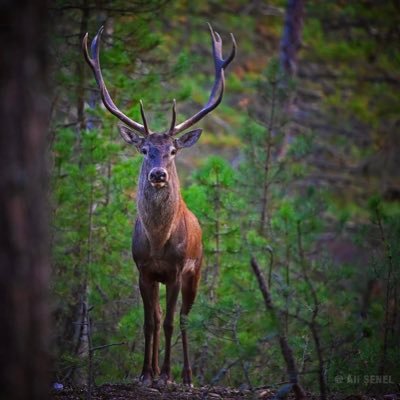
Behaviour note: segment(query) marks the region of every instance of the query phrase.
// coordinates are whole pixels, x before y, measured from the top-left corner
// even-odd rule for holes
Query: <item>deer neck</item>
[[[152,186],[148,179],[149,169],[143,164],[141,170],[139,182],[139,189],[137,202],[139,218],[143,226],[150,244],[152,256],[160,253],[173,232],[180,211],[182,199],[181,197],[179,180],[176,169],[175,164],[171,165],[169,172],[169,179],[167,185],[159,189]]]

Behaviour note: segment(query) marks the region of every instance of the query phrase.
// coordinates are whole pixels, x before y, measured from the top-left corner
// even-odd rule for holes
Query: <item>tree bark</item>
[[[282,68],[286,75],[291,77],[297,74],[297,55],[301,45],[301,37],[304,15],[304,0],[288,0],[286,11],[283,35],[280,44],[280,60]]]
[[[0,321],[0,398],[9,400],[48,399],[49,379],[48,347],[49,341],[49,315],[47,293],[49,270],[47,207],[47,182],[46,141],[50,104],[46,94],[47,61],[46,57],[47,43],[46,37],[47,13],[46,0],[31,1],[5,0],[0,5],[0,36],[3,55],[0,64],[0,119],[1,123],[0,144],[0,302],[1,306]]]

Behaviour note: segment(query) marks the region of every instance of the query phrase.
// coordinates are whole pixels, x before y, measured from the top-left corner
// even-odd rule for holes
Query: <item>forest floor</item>
[[[104,384],[93,389],[90,400],[141,400],[162,399],[171,400],[175,399],[182,400],[192,400],[208,400],[229,399],[233,400],[240,399],[272,399],[276,391],[266,388],[260,388],[254,391],[223,387],[212,386],[194,387],[190,387],[180,384],[170,384],[161,388],[156,385],[149,387],[144,386],[137,382],[130,384]],[[62,390],[57,392],[53,392],[52,400],[79,400],[88,398],[86,388],[82,387],[78,388],[67,387]]]
[[[257,388],[252,390],[242,390],[234,388],[213,386],[193,387],[173,383],[163,387],[158,387],[155,385],[148,387],[142,385],[138,382],[134,382],[130,384],[105,384],[94,388],[90,397],[87,396],[86,388],[82,387],[78,388],[66,387],[60,391],[53,392],[52,400],[84,400],[88,399],[95,400],[150,400],[155,399],[176,400],[216,400],[220,399],[229,400],[269,400],[276,399],[276,391],[266,387]],[[387,400],[400,400],[400,395],[365,396],[363,395],[330,395],[329,400],[376,400],[380,399]],[[313,400],[318,400],[320,396],[308,394],[308,399]],[[286,399],[291,400],[295,398],[291,393]]]

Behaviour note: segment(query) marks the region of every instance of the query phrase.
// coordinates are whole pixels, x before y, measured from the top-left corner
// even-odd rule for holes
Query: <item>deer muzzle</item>
[[[152,186],[157,188],[161,188],[165,186],[167,184],[168,180],[168,173],[166,169],[157,167],[158,168],[153,168],[150,172],[148,176],[148,179]]]

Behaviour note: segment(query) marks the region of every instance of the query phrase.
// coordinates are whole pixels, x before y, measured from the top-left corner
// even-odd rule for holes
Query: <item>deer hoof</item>
[[[160,376],[159,381],[158,380],[159,385],[164,386],[168,386],[166,385],[172,384],[172,379],[171,381],[170,376],[164,373],[163,372]]]
[[[144,373],[140,376],[139,380],[141,385],[146,386],[151,386],[153,382],[153,381],[152,377],[150,373]]]
[[[191,369],[187,370],[183,370],[182,373],[183,384],[189,386],[189,387],[193,387],[192,380],[192,373]]]

